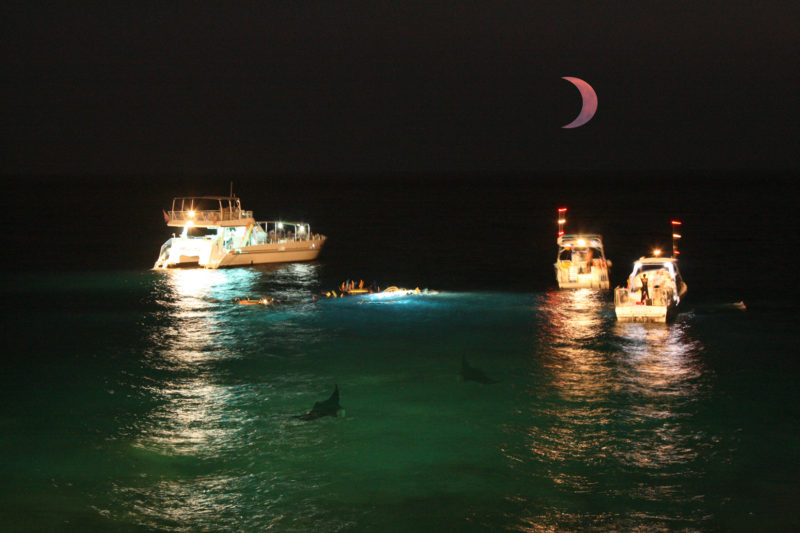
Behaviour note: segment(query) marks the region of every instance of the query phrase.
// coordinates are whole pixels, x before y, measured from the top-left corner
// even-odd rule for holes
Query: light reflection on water
[[[201,529],[240,523],[240,508],[247,499],[263,500],[262,491],[275,490],[285,482],[278,473],[265,467],[262,455],[265,448],[279,451],[296,450],[314,444],[300,434],[264,434],[264,421],[274,417],[267,408],[285,376],[270,383],[265,380],[244,380],[235,376],[237,368],[230,365],[244,364],[255,355],[269,355],[270,345],[283,344],[283,356],[287,355],[286,345],[314,343],[315,329],[294,318],[309,313],[302,303],[318,284],[318,265],[293,264],[251,269],[213,270],[194,269],[163,272],[155,287],[162,310],[155,325],[148,330],[142,379],[144,392],[156,406],[138,420],[128,438],[132,449],[128,454],[141,466],[142,479],[116,488],[117,498],[131,520],[142,525],[181,529],[188,523]],[[267,295],[293,302],[282,306],[241,306],[234,299]],[[257,504],[264,511],[248,514],[247,523],[268,527],[274,516],[269,516],[270,498]],[[264,402],[265,408],[259,410],[257,402]]]
[[[692,406],[703,394],[708,378],[698,356],[702,348],[686,324],[623,324],[615,322],[612,305],[601,292],[585,290],[552,291],[542,296],[540,349],[534,355],[543,377],[529,393],[537,398],[530,403],[530,415],[534,422],[525,430],[527,447],[504,451],[512,467],[530,469],[542,490],[560,491],[571,505],[548,506],[516,493],[508,499],[523,502],[528,511],[520,529],[601,527],[625,528],[644,523],[655,528],[696,525],[702,514],[698,509],[687,511],[694,499],[704,497],[683,484],[702,475],[696,457],[705,437],[691,424]],[[674,512],[670,514],[632,517],[621,502],[637,502],[662,502]],[[573,499],[579,494],[590,496],[595,504],[587,506]]]
[[[550,372],[552,379],[552,384],[565,400],[580,398],[585,401],[599,400],[615,388],[610,361],[607,354],[597,349],[595,342],[602,337],[605,322],[601,313],[603,306],[603,293],[586,289],[567,291],[552,291],[546,294],[541,310],[543,315],[542,330],[542,341],[552,347],[543,353],[542,366]]]
[[[702,348],[686,324],[655,325],[617,324],[607,295],[593,291],[552,291],[532,298],[490,293],[444,293],[390,305],[364,305],[357,299],[309,303],[309,295],[319,286],[317,265],[291,265],[284,268],[166,272],[156,285],[162,310],[148,330],[141,385],[155,406],[138,419],[127,438],[142,478],[115,485],[118,514],[145,526],[180,530],[184,521],[199,529],[238,528],[331,529],[411,523],[406,502],[439,502],[452,517],[463,497],[479,508],[469,521],[488,526],[499,522],[521,530],[639,527],[672,524],[694,528],[700,522],[700,494],[685,483],[704,475],[696,457],[707,438],[691,428],[692,407],[707,387],[707,376],[698,356]],[[327,394],[338,365],[348,418],[302,423],[291,418]],[[472,361],[503,381],[491,386],[458,382],[456,364],[466,349]],[[233,297],[278,295],[291,303],[275,307],[236,305]],[[506,367],[524,356],[530,371],[526,376]],[[536,323],[534,348],[518,331]],[[653,504],[652,514],[631,516]],[[367,487],[379,478],[382,487]]]
[[[620,469],[644,473],[644,480],[627,490],[632,497],[654,502],[659,501],[686,502],[704,497],[703,493],[692,493],[688,486],[703,475],[698,463],[698,458],[703,448],[707,445],[708,435],[691,420],[694,414],[693,405],[699,402],[705,392],[707,382],[704,369],[698,357],[702,350],[702,344],[692,337],[691,329],[686,323],[678,322],[670,325],[629,323],[616,325],[616,334],[622,339],[624,346],[619,363],[622,388],[628,401],[622,427],[627,429],[627,438],[617,451]]]

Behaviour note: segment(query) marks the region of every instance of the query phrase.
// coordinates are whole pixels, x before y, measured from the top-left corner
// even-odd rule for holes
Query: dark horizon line
[[[607,169],[506,171],[471,170],[465,171],[406,171],[402,170],[364,171],[239,171],[232,172],[218,171],[191,172],[187,171],[138,172],[46,172],[24,173],[0,173],[0,177],[6,180],[68,180],[133,179],[155,180],[159,179],[248,180],[268,178],[297,179],[313,182],[373,182],[377,180],[384,182],[394,182],[403,180],[418,181],[477,181],[489,178],[510,181],[540,179],[561,179],[574,180],[599,178],[623,180],[628,179],[694,179],[705,177],[715,179],[762,179],[767,178],[790,179],[798,173],[797,169],[726,169],[692,168],[679,170],[673,169],[637,169],[611,170]]]

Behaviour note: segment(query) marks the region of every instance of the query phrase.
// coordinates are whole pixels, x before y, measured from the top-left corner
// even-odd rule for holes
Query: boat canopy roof
[[[643,272],[647,273],[662,269],[668,271],[673,279],[679,274],[677,259],[672,257],[642,257],[634,262],[633,269],[629,277],[634,278]]]
[[[231,205],[236,206],[240,205],[240,198],[233,196],[187,196],[185,197],[175,197],[172,202],[173,210],[187,210],[193,208],[193,206],[208,206],[216,204],[218,207],[220,204],[224,207]]]
[[[175,199],[200,199],[221,200],[239,200],[239,198],[235,196],[186,196],[182,197],[175,197]]]
[[[585,247],[602,248],[602,236],[598,234],[567,234],[559,237],[558,242],[559,246],[566,247]]]
[[[659,265],[667,263],[671,263],[676,264],[679,259],[672,257],[642,257],[636,262],[643,264],[659,264]]]

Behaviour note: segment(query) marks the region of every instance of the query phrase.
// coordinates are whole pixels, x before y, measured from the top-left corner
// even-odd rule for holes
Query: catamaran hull
[[[313,261],[317,258],[321,250],[321,245],[317,246],[318,243],[313,243],[310,247],[298,248],[285,246],[265,245],[272,248],[265,248],[261,246],[257,246],[244,248],[240,251],[234,251],[227,254],[222,258],[216,267],[212,266],[208,268],[219,268],[277,263]]]
[[[211,240],[173,238],[165,244],[164,252],[156,263],[155,268],[175,268],[198,267],[210,269],[268,264],[311,261],[318,257],[324,243],[325,239],[319,239],[249,246],[227,251]]]

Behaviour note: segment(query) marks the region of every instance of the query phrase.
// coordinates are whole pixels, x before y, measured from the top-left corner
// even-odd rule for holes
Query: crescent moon
[[[597,110],[598,104],[598,99],[596,94],[592,87],[586,82],[578,78],[572,77],[561,77],[565,80],[576,86],[580,93],[582,100],[582,107],[578,116],[571,122],[561,127],[568,129],[575,128],[584,125],[593,117]]]

